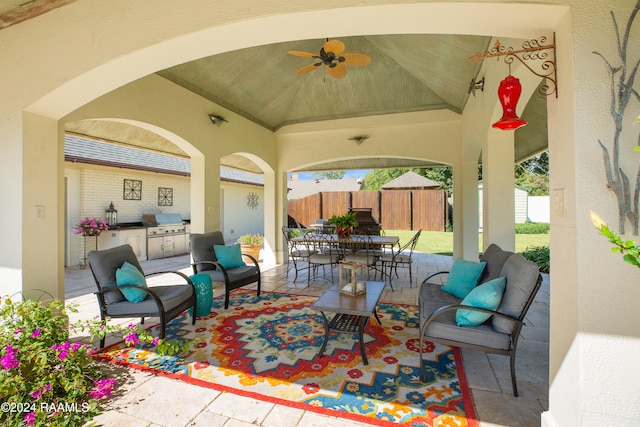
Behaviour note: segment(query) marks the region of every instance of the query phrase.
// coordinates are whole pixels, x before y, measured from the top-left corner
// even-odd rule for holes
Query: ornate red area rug
[[[377,305],[381,326],[372,318],[365,331],[364,337],[369,365],[362,364],[357,335],[331,333],[324,357],[317,357],[324,338],[323,316],[310,308],[316,297],[271,293],[264,293],[258,298],[255,293],[240,290],[232,293],[230,308],[225,311],[222,298],[215,298],[210,316],[199,318],[193,326],[186,313],[169,323],[166,335],[173,339],[192,340],[197,343],[191,351],[172,356],[159,356],[150,347],[127,348],[121,343],[107,348],[98,355],[100,359],[170,376],[199,385],[249,396],[263,400],[376,425],[403,424],[413,426],[478,426],[471,396],[464,374],[459,350],[429,342],[425,343],[427,382],[421,383],[419,365],[419,336],[417,307],[383,303]]]

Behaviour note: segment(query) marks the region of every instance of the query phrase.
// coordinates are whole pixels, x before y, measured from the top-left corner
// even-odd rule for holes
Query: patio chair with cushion
[[[177,271],[158,272],[145,275],[131,246],[126,244],[111,249],[89,252],[88,259],[91,271],[98,289],[96,293],[100,310],[101,319],[116,318],[140,317],[143,325],[145,317],[160,317],[160,338],[165,338],[167,322],[176,317],[188,309],[196,307],[196,292],[193,284],[187,275]],[[170,273],[180,276],[182,284],[147,287],[145,278],[154,275]],[[100,339],[100,348],[104,348],[105,338]],[[192,324],[195,324],[195,316],[192,316]]]
[[[449,272],[439,272],[431,275],[424,280],[419,291],[420,349],[420,363],[424,382],[425,376],[422,351],[424,340],[440,343],[451,346],[468,348],[485,352],[510,356],[510,365],[513,395],[518,396],[515,367],[516,351],[521,330],[524,325],[524,318],[541,284],[542,279],[536,264],[527,260],[521,254],[505,251],[493,243],[487,249],[481,257],[479,262],[456,260]],[[446,284],[435,283],[436,275],[448,274]]]
[[[257,282],[257,295],[260,296],[261,284],[261,274],[258,261],[250,255],[240,252],[240,244],[226,245],[221,231],[216,231],[201,234],[195,233],[190,234],[190,248],[193,261],[192,266],[194,274],[205,273],[210,275],[213,283],[223,283],[225,287],[225,308],[229,307],[230,291]]]

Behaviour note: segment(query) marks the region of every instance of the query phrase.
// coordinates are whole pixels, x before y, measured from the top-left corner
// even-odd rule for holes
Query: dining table
[[[336,234],[310,233],[306,233],[306,234],[292,238],[291,241],[297,243],[305,243],[312,244],[328,240],[332,240],[341,243],[341,242],[348,243],[355,243],[365,241],[376,249],[390,248],[399,243],[399,236],[383,235],[357,235],[353,234],[348,237],[340,237]]]
[[[369,246],[369,250],[373,253],[384,254],[386,250],[392,251],[394,246],[399,243],[399,236],[387,235],[363,235],[353,234],[347,237],[340,237],[336,234],[326,234],[314,232],[309,232],[299,236],[292,238],[291,241],[294,245],[307,246],[306,250],[311,250],[313,246],[329,242],[333,242],[347,251],[355,250],[355,248],[363,249],[364,247]],[[372,268],[383,277],[389,277],[390,273],[386,272],[379,266],[373,264]],[[318,248],[314,250],[322,250]]]

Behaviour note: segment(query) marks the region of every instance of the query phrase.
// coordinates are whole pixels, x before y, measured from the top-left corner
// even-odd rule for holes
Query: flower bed
[[[55,300],[47,304],[30,300],[16,302],[6,297],[0,297],[0,391],[2,410],[0,414],[0,425],[59,426],[70,426],[83,425],[102,411],[103,404],[113,391],[115,379],[104,377],[101,364],[93,360],[94,346],[70,341],[70,331],[88,330],[92,338],[117,331],[123,332],[126,345],[149,344],[158,346],[158,353],[173,354],[190,345],[188,342],[175,342],[160,340],[134,325],[130,325],[124,328],[107,325],[97,320],[77,323],[73,325],[68,324],[67,311],[77,311],[72,307],[66,307],[62,301]]]

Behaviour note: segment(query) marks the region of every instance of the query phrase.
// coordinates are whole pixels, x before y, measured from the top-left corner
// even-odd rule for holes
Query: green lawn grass
[[[453,255],[453,233],[449,232],[429,232],[423,231],[421,234],[415,249],[416,251],[446,255]],[[521,252],[528,248],[539,246],[549,246],[549,234],[515,234],[516,252]],[[411,230],[385,230],[385,234],[390,235],[396,235],[400,237],[400,243],[404,245],[416,232]],[[482,233],[479,233],[479,253],[482,249]]]

